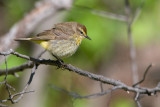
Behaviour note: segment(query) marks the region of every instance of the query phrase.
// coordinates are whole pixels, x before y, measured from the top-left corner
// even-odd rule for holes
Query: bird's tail
[[[29,41],[33,39],[31,38],[17,38],[13,40],[17,41]]]

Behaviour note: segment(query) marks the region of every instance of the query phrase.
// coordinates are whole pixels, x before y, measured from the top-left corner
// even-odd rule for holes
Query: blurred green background
[[[117,56],[117,50],[121,50],[122,47],[126,49],[121,51],[123,51],[124,55],[129,54],[127,34],[127,23],[113,19],[100,16],[91,12],[93,8],[100,11],[105,11],[117,14],[125,15],[124,0],[75,0],[71,9],[67,11],[65,10],[59,12],[65,12],[65,17],[64,21],[75,21],[85,25],[87,27],[88,35],[92,40],[84,40],[81,45],[76,54],[71,57],[63,60],[68,63],[70,63],[80,68],[94,73],[101,74],[106,74],[101,72],[102,65],[106,66],[110,66],[113,62],[112,62]],[[40,106],[45,107],[89,107],[91,99],[74,99],[65,93],[56,90],[52,88],[49,84],[53,84],[69,91],[73,91],[78,93],[81,95],[87,95],[92,93],[92,86],[95,88],[92,83],[96,83],[89,79],[80,76],[70,72],[65,72],[59,69],[57,71],[56,67],[47,67],[48,70],[43,87],[41,92],[45,93],[44,99],[42,99],[44,103]],[[141,13],[137,20],[133,23],[132,28],[132,32],[134,41],[137,51],[143,49],[147,46],[151,44],[159,44],[160,38],[159,27],[160,29],[160,5],[160,0],[145,0],[144,4],[141,10]],[[27,13],[34,8],[34,5],[37,0],[0,0],[0,13],[1,18],[0,23],[1,23],[0,30],[1,35],[7,32],[11,26],[22,18]],[[131,99],[126,96],[116,96],[110,103],[110,107],[135,107],[135,105]],[[36,47],[31,43],[29,46],[27,42],[25,44],[21,43],[19,47],[15,50],[21,53],[32,56],[32,51]],[[14,56],[11,56],[7,58],[9,68],[19,65],[26,61],[26,60],[21,59]],[[16,88],[20,87],[20,81],[24,75],[23,73],[17,73],[20,75],[20,79],[13,76],[8,76],[8,81]],[[132,11],[133,15],[141,2],[141,0],[130,0]],[[2,96],[1,92],[5,90],[5,88],[1,86],[0,89],[0,99],[7,97],[6,91]],[[104,101],[100,107],[105,107],[106,102]],[[5,68],[5,64],[1,64],[0,69]],[[5,76],[1,76],[0,81],[2,81]],[[94,103],[96,102],[96,98],[94,98]],[[99,87],[98,82],[97,87]],[[34,90],[39,90],[38,88]],[[50,72],[54,70],[54,72]]]

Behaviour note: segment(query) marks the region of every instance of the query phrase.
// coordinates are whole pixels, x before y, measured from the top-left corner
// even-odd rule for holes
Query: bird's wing
[[[56,34],[58,36],[72,36],[75,32],[74,28],[73,30],[73,24],[71,23],[64,22],[66,23],[61,23],[55,24],[55,28],[52,29],[54,34]]]
[[[32,40],[39,40],[37,41],[42,40],[46,40],[44,41],[52,40],[56,40],[54,39],[59,40],[71,38],[74,33],[73,28],[72,30],[72,26],[67,25],[55,24],[55,27],[49,30],[45,30],[45,31],[36,35],[36,37],[33,37]]]
[[[55,35],[50,31],[52,30],[45,30],[45,31],[38,34],[34,37],[31,39],[33,40],[37,41],[35,40],[39,41],[40,40],[47,41],[52,39],[53,41],[55,39]]]

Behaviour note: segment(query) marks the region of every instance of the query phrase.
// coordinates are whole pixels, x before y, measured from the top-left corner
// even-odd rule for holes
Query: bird
[[[87,39],[91,40],[92,39],[88,36],[87,35],[87,28],[83,25],[77,22],[61,22],[63,23],[58,23],[54,25],[54,27],[48,30],[45,30],[45,31],[38,34],[34,37],[30,38],[17,38],[14,40],[19,41],[31,41],[40,45],[46,50],[50,52],[54,57],[58,59],[62,58],[66,58],[72,56],[77,50],[81,43],[83,39],[87,38]]]

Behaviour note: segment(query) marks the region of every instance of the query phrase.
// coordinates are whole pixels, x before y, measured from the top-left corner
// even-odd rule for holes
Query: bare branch
[[[93,80],[99,81],[105,84],[109,84],[115,86],[119,86],[123,88],[120,88],[126,91],[130,91],[136,93],[151,95],[155,95],[156,92],[160,92],[160,87],[151,88],[139,87],[134,87],[128,86],[125,84],[117,80],[112,79],[105,77],[101,75],[98,75],[85,71],[73,66],[74,65],[63,63],[65,62],[61,62],[52,60],[38,59],[34,58],[24,55],[18,53],[13,51],[14,50],[11,50],[7,52],[0,52],[0,55],[7,55],[12,54],[17,56],[18,57],[19,57],[32,61],[37,65],[37,64],[39,65],[40,64],[51,65],[59,67],[63,69],[65,69],[78,74],[89,78]]]
[[[10,69],[8,69],[8,74],[16,75],[14,74],[17,72],[21,72],[26,69],[28,68],[32,68],[34,64],[34,63],[30,61],[28,62],[23,64],[19,66],[14,67]],[[0,69],[0,76],[5,74],[6,70],[4,70]]]
[[[14,67],[10,69],[8,69],[9,74],[15,75],[16,72],[21,72],[26,69],[29,68],[33,68],[34,64],[33,62],[29,61],[28,62],[18,66]],[[0,69],[0,76],[5,74],[6,70],[4,70]],[[46,51],[45,49],[44,51],[40,53],[40,55],[36,58],[42,57],[40,56],[46,52]]]

